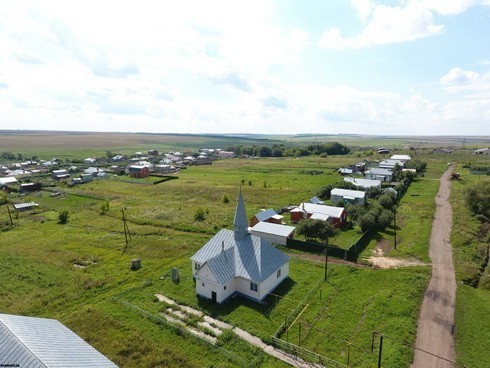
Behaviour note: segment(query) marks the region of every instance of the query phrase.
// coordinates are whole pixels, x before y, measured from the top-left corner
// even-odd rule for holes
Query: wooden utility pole
[[[328,257],[328,246],[326,246],[325,249],[325,269],[324,280],[327,281],[327,273]]]
[[[10,221],[10,225],[13,226],[13,222],[10,210],[8,204],[7,207],[8,214]]]
[[[129,241],[130,239],[131,241],[131,236],[128,228],[126,219],[124,209],[122,209],[122,218],[124,230],[126,246],[127,245]],[[129,238],[129,240],[127,239]]]
[[[396,220],[396,208],[397,210],[396,204],[393,208],[394,214],[394,248],[396,251],[397,247],[397,237],[396,233],[397,229]]]

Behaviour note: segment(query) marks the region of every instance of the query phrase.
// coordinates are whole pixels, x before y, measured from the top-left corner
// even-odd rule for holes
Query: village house
[[[381,180],[377,179],[373,180],[371,179],[355,178],[351,177],[347,177],[343,179],[345,180],[343,181],[349,182],[355,185],[360,188],[366,189],[373,188],[381,188]]]
[[[291,217],[291,221],[295,223],[300,221],[304,219],[310,219],[326,221],[330,222],[334,226],[338,228],[343,226],[346,223],[347,213],[344,207],[336,207],[317,204],[307,203],[302,203],[297,208],[290,210]]]
[[[73,368],[77,367],[92,368],[117,368],[117,366],[85,341],[57,320],[4,314],[0,314],[0,361],[0,367],[12,367]]]
[[[218,157],[221,158],[232,158],[236,157],[236,154],[234,152],[230,151],[219,151],[218,153]]]
[[[478,154],[489,155],[490,153],[490,148],[481,148],[483,149],[478,149],[473,152],[473,154]]]
[[[250,227],[254,227],[258,222],[266,222],[278,224],[282,224],[283,218],[283,216],[276,213],[276,211],[272,209],[267,209],[269,210],[264,210],[256,214],[250,218]]]
[[[195,281],[196,293],[200,296],[220,304],[237,294],[255,301],[260,302],[284,280],[289,276],[289,264],[290,258],[273,246],[266,239],[247,233],[248,223],[241,190],[240,189],[234,220],[234,230],[222,229],[199,250],[191,257],[192,271]]]
[[[391,182],[393,174],[391,170],[379,168],[372,168],[366,171],[365,172],[365,178],[368,179],[375,180],[379,180],[383,182]]]
[[[130,177],[135,178],[144,178],[149,177],[149,168],[148,166],[138,165],[130,165],[128,169]]]
[[[388,169],[394,169],[397,165],[403,168],[404,166],[405,168],[405,161],[392,159],[387,159],[380,161],[378,165],[379,168]]]
[[[364,205],[366,202],[366,193],[363,191],[343,189],[337,188],[331,189],[331,200],[334,204],[341,203],[359,205]]]
[[[66,170],[62,169],[58,170],[53,170],[52,173],[52,178],[57,180],[64,179],[70,177],[70,173]]]

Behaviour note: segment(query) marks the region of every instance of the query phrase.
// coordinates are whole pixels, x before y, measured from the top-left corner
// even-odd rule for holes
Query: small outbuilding
[[[276,213],[277,212],[273,209],[270,209],[259,212],[250,218],[250,227],[254,227],[257,223],[261,222],[265,222],[277,224],[282,224],[283,218],[283,216]]]
[[[36,208],[37,206],[38,208],[38,204],[34,202],[26,202],[28,203],[24,203],[14,204],[13,206],[15,211],[24,211]]]
[[[286,245],[288,238],[293,238],[295,230],[295,226],[289,226],[280,224],[265,222],[259,222],[254,226],[250,230],[251,235],[257,236],[270,242],[271,243],[282,245]]]

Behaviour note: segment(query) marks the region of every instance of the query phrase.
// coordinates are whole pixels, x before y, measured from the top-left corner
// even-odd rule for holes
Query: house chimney
[[[224,241],[222,241],[222,247],[221,252],[224,252]]]

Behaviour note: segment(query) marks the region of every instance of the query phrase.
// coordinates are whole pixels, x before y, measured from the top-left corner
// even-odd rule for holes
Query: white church
[[[191,258],[193,275],[196,282],[196,294],[220,304],[236,294],[260,302],[284,280],[288,277],[290,257],[284,254],[266,240],[248,233],[248,222],[241,190],[240,189],[234,220],[234,230],[222,229],[199,250]]]

